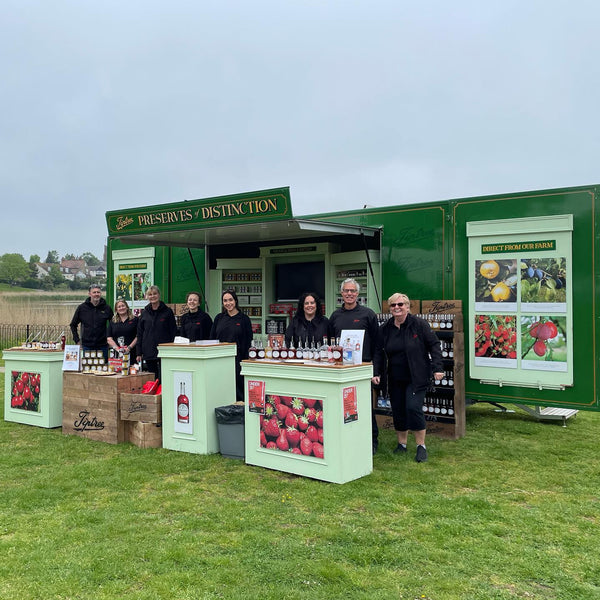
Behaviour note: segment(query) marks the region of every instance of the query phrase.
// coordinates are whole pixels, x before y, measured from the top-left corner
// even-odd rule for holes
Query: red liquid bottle
[[[180,387],[180,394],[177,399],[177,418],[178,422],[183,423],[189,423],[189,400],[185,393],[185,383],[181,382]]]

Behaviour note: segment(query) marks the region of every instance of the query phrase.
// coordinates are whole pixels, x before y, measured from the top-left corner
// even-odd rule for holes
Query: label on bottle
[[[184,420],[187,421],[189,416],[189,409],[188,405],[184,403],[180,403],[178,406],[178,415],[180,419],[180,420]]]

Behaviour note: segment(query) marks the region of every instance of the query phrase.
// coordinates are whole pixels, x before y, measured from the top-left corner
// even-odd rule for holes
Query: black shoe
[[[407,453],[407,447],[402,445],[403,444],[398,444],[396,448],[393,451],[394,454],[402,454]]]
[[[378,448],[378,441],[373,441],[372,446],[372,452],[374,456],[377,452]]]
[[[426,462],[428,458],[428,456],[427,451],[425,447],[421,445],[418,445],[417,448],[415,459],[416,462]]]

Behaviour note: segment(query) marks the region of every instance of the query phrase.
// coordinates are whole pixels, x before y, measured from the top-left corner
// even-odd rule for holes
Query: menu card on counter
[[[63,367],[63,371],[80,371],[81,359],[81,347],[78,345],[66,345],[64,350]]]

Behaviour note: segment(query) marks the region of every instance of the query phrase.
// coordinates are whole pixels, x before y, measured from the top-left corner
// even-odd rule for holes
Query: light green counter
[[[344,483],[370,474],[372,470],[371,364],[348,366],[309,365],[255,361],[242,361],[242,370],[245,380],[246,411],[245,420],[245,457],[246,463],[336,483]],[[269,448],[264,446],[265,440],[273,442],[272,436],[261,436],[261,429],[266,434],[264,422],[267,418],[249,410],[248,383],[264,380],[266,397],[275,405],[293,400],[292,408],[299,412],[304,407],[304,415],[313,403],[321,413],[323,427],[315,426],[317,431],[321,428],[323,441],[319,448],[318,456],[293,453],[291,444],[289,449]],[[356,402],[356,420],[343,401],[349,395],[354,395]],[[287,427],[278,416],[278,423],[287,431]]]
[[[63,352],[59,350],[38,351],[23,349],[4,350],[3,355],[5,362],[5,389],[4,420],[47,428],[61,427],[62,423],[62,398],[63,380],[62,376]]]
[[[158,348],[161,361],[162,389],[162,418],[163,448],[191,453],[206,454],[219,452],[219,443],[214,408],[235,402],[235,365],[236,343],[220,343],[206,346],[171,344],[161,344]]]

